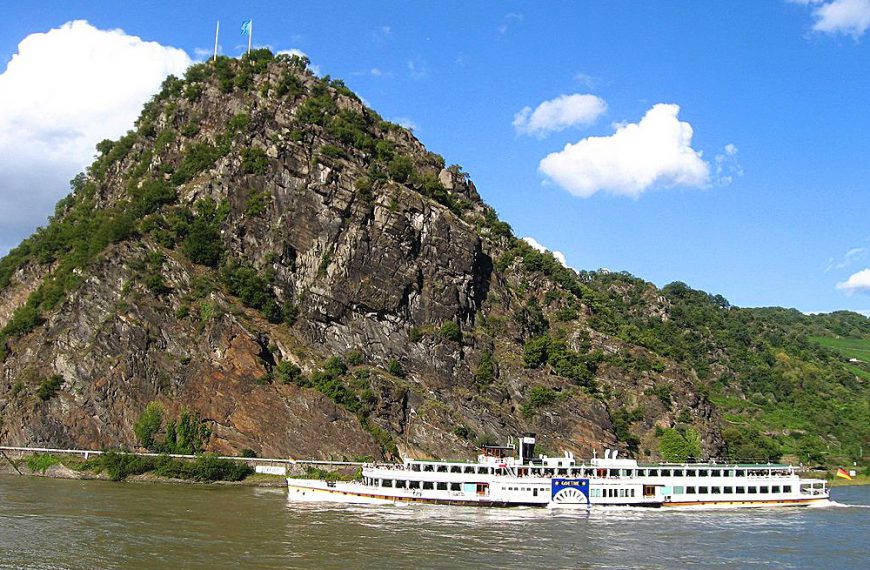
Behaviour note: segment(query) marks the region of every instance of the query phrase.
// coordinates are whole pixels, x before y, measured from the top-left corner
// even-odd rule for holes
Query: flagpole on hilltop
[[[214,52],[213,61],[217,61],[216,60],[218,53],[218,40],[220,24],[219,20],[217,21],[215,37]]]
[[[250,20],[248,38],[248,53],[250,53],[252,44],[253,20]]]

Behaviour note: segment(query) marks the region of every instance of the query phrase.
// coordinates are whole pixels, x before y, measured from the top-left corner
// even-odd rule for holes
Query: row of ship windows
[[[792,486],[777,486],[751,486],[747,487],[741,486],[734,487],[730,486],[721,487],[717,486],[710,487],[704,486],[694,487],[696,486],[673,486],[673,494],[735,494],[747,494],[790,493],[792,490]]]
[[[519,472],[535,476],[569,475],[590,477],[594,476],[603,477],[644,477],[721,477],[784,475],[788,474],[788,469],[638,469],[599,469],[589,468],[581,469],[520,467]],[[411,471],[451,473],[503,474],[503,469],[490,467],[450,465],[421,464],[411,464]]]
[[[590,489],[590,498],[607,498],[626,497],[630,498],[635,497],[636,490],[632,488],[627,489],[623,488],[618,489],[614,488],[607,488],[603,489]]]

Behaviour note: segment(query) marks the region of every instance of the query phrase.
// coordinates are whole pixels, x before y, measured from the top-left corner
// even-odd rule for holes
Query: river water
[[[625,510],[561,515],[542,509],[485,509],[427,506],[376,507],[300,505],[287,502],[285,489],[58,480],[29,477],[0,476],[0,568],[66,569],[371,568],[532,568],[834,568],[853,569],[870,567],[870,487],[834,488],[833,498],[839,506],[820,508],[696,511]]]

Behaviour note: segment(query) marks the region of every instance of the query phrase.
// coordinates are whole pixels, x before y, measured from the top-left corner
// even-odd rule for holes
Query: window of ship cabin
[[[643,488],[643,496],[646,497],[654,497],[655,495],[655,487],[651,485],[644,485]]]
[[[651,477],[658,477],[659,475],[659,470],[657,469],[650,469],[648,475]]]
[[[420,470],[420,464],[412,464],[411,469],[412,471],[416,471],[419,472]]]
[[[419,489],[420,487],[420,483],[421,482],[412,480],[408,482],[408,488],[411,489]]]
[[[635,497],[635,491],[637,491],[633,488],[631,488],[630,491],[630,497]]]
[[[726,472],[726,476],[730,477],[734,477],[736,473],[735,470],[731,469],[733,470],[727,470]]]
[[[448,470],[448,466],[446,465],[438,465],[437,468],[437,472],[447,472]]]
[[[687,486],[686,489],[686,494],[695,494],[696,492],[696,488],[693,486]]]
[[[697,474],[696,470],[686,470],[685,475],[687,477],[695,477]]]
[[[702,487],[699,487],[698,492],[700,494],[707,494],[708,492],[708,487],[704,486],[700,486]]]
[[[706,477],[709,475],[709,471],[707,470],[699,470],[698,472],[698,476],[701,477]]]
[[[451,465],[450,472],[453,473],[461,473],[461,467],[456,465],[452,466]]]
[[[432,490],[433,488],[433,482],[430,482],[426,481],[428,482],[423,482],[423,487],[421,487],[425,490]]]
[[[673,494],[677,495],[681,495],[684,494],[684,487],[682,486],[675,486],[673,489]]]
[[[738,486],[737,488],[736,486],[736,493],[739,494],[745,494],[746,492],[746,488],[742,486]]]
[[[474,473],[474,467],[470,466],[466,466],[464,469],[464,473]]]
[[[461,491],[461,487],[460,483],[451,483],[450,486],[450,490],[453,491]]]
[[[446,482],[439,482],[436,487],[438,491],[439,490],[447,490],[448,487]]]
[[[757,487],[753,486],[749,486],[751,487],[748,487],[748,493],[751,494],[757,494],[758,490],[757,491]]]
[[[783,486],[783,492],[786,493],[791,493],[792,491],[792,487],[790,486]]]
[[[673,472],[673,476],[678,477],[682,477],[683,475],[683,470],[674,470]]]
[[[769,487],[767,486],[762,486],[760,489],[760,493],[765,494],[769,493]]]
[[[486,474],[488,470],[486,467],[478,467],[477,469],[477,473],[480,474]]]
[[[393,487],[393,480],[392,480],[387,479],[382,481],[382,487]]]
[[[423,467],[423,471],[428,472],[433,472],[434,470],[434,466],[432,465],[426,465]]]
[[[667,477],[671,476],[671,470],[669,469],[664,469],[660,472],[663,477]]]
[[[559,475],[567,475],[568,470],[566,469],[559,469],[557,470]]]
[[[618,496],[622,498],[626,497],[625,496],[625,489],[619,489],[618,491],[619,495]]]
[[[407,486],[407,481],[405,480],[396,480],[395,488],[406,488]]]
[[[711,488],[711,493],[714,494],[721,494],[721,488],[717,486],[715,486]]]
[[[720,477],[721,475],[721,470],[716,469],[711,471],[711,476],[714,477]]]
[[[780,486],[773,486],[771,492],[774,493],[779,493],[780,491]]]
[[[734,490],[733,487],[727,486],[725,488],[724,486],[723,492],[726,494],[733,494]]]

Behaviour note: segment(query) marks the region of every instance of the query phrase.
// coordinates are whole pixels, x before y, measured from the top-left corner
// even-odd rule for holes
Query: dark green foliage
[[[221,481],[240,481],[253,473],[253,469],[243,462],[224,459],[208,454],[198,457],[193,461],[184,461],[165,456],[157,457],[148,457],[110,451],[89,460],[81,466],[85,469],[96,472],[105,472],[113,481],[121,481],[131,476],[152,473],[160,477],[208,482]]]
[[[365,362],[365,358],[363,354],[360,350],[355,349],[348,352],[345,356],[345,360],[349,366],[360,366]]]
[[[445,321],[439,330],[439,334],[443,339],[454,342],[460,342],[462,339],[462,332],[458,324],[454,321]]]
[[[50,399],[56,394],[63,384],[64,380],[62,376],[55,374],[44,380],[41,383],[37,389],[36,394],[39,399],[43,401],[46,401]]]
[[[301,369],[294,364],[288,361],[281,361],[276,366],[275,376],[279,382],[283,384],[296,383],[301,375]]]
[[[326,144],[321,147],[320,151],[322,155],[332,158],[347,158],[347,154],[343,148],[335,145],[330,144]]]
[[[268,65],[275,57],[269,48],[256,48],[247,52],[242,56],[241,61],[249,65],[255,74],[262,74],[268,69]]]
[[[387,371],[391,374],[397,377],[401,378],[405,378],[405,373],[404,369],[399,361],[395,359],[390,359],[387,364]]]
[[[251,193],[246,202],[245,210],[245,214],[249,216],[258,216],[266,212],[268,202],[270,201],[271,195],[266,191],[256,191],[256,190]]]
[[[401,183],[407,182],[414,170],[414,165],[410,158],[403,155],[395,157],[388,163],[387,168],[390,178]]]
[[[242,450],[241,448],[239,455],[244,458],[257,458],[258,456],[256,452],[249,448],[243,448]]]
[[[271,323],[279,323],[285,320],[284,314],[275,295],[269,280],[261,276],[253,267],[231,264],[222,269],[222,281],[230,293],[240,298],[245,305],[261,311]]]
[[[192,262],[212,267],[217,267],[224,255],[224,249],[220,234],[220,223],[226,216],[225,212],[210,199],[202,199],[195,204],[196,216],[185,228],[187,234],[182,245],[182,251]]]
[[[614,433],[619,441],[625,443],[629,450],[633,453],[637,452],[640,441],[638,437],[631,433],[630,428],[630,424],[643,418],[639,410],[635,410],[632,414],[623,408],[617,408],[611,412],[611,418],[614,428]]]
[[[488,387],[496,378],[496,366],[492,354],[489,350],[482,351],[480,360],[474,372],[474,378],[479,387]]]
[[[749,426],[729,426],[722,430],[722,435],[726,443],[728,458],[733,461],[742,461],[746,462],[755,461],[765,462],[779,460],[781,452],[776,442]],[[811,459],[805,455],[804,460]]]
[[[323,369],[326,374],[331,377],[338,377],[346,374],[348,369],[347,366],[340,357],[334,356],[329,358],[325,361]]]
[[[268,167],[268,159],[265,153],[261,148],[252,147],[243,149],[241,153],[242,157],[242,168],[245,173],[250,174],[264,174]]]
[[[212,167],[217,160],[224,154],[224,150],[207,142],[196,142],[189,146],[178,168],[172,175],[172,184],[179,185],[184,184],[192,179],[198,174]]]
[[[423,339],[423,335],[419,328],[415,327],[412,327],[409,333],[409,340],[412,342],[418,342]]]
[[[524,365],[528,368],[536,368],[544,364],[547,360],[550,341],[548,336],[544,335],[527,340],[523,348],[523,357]]]
[[[296,117],[302,124],[311,124],[323,126],[327,125],[332,117],[337,113],[338,109],[337,105],[328,90],[322,85],[317,85],[312,89],[311,96],[304,101],[297,111]]]
[[[524,416],[529,417],[535,415],[540,408],[551,406],[557,401],[558,397],[557,393],[550,388],[539,386],[535,386],[530,389],[522,406],[522,411]]]
[[[304,93],[304,88],[302,82],[292,73],[284,71],[276,87],[276,94],[280,97],[288,96],[295,97]]]
[[[163,430],[165,413],[162,405],[158,402],[152,400],[147,406],[134,425],[134,430],[141,445],[150,451],[157,452],[179,454],[194,454],[201,453],[212,432],[207,425],[196,415],[183,408],[178,418],[169,420]]]

